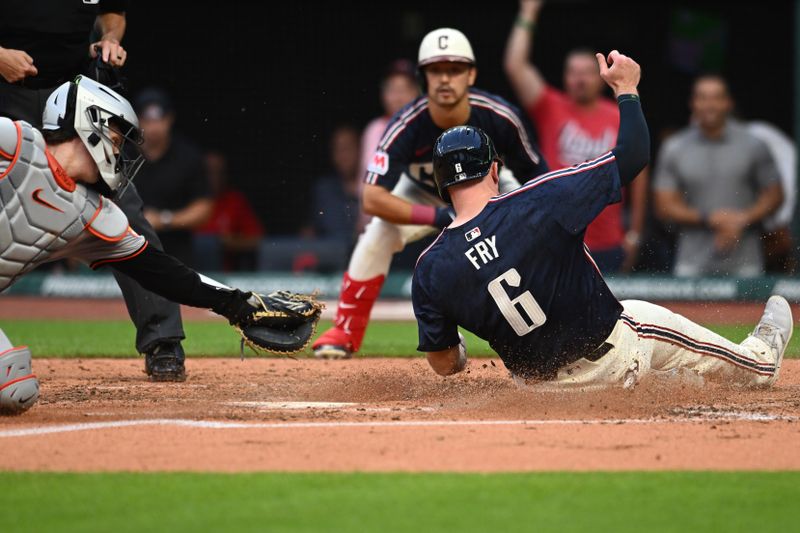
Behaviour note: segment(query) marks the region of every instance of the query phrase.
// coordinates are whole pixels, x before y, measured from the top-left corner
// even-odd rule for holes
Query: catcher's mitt
[[[316,329],[324,304],[316,300],[316,295],[303,295],[285,291],[277,291],[267,295],[251,294],[259,305],[252,313],[233,325],[242,336],[242,342],[255,350],[284,355],[291,355],[304,349],[309,343]]]

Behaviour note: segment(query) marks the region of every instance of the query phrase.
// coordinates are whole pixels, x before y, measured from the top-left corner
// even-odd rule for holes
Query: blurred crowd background
[[[470,40],[477,57],[477,87],[501,95],[520,107],[532,124],[552,168],[581,161],[550,161],[546,138],[567,134],[548,112],[562,100],[575,103],[611,94],[592,85],[591,57],[581,51],[618,49],[641,63],[643,75],[640,91],[652,138],[652,163],[638,190],[630,190],[621,208],[590,236],[592,252],[606,256],[605,272],[673,273],[680,276],[795,274],[796,255],[795,46],[795,2],[745,3],[697,0],[690,2],[622,2],[550,1],[528,26],[520,2],[402,2],[184,3],[132,0],[125,8],[126,89],[144,128],[146,163],[136,180],[148,220],[159,233],[166,250],[198,269],[212,271],[341,272],[365,220],[359,209],[360,186],[368,159],[390,116],[419,94],[415,61],[420,40],[429,30],[444,26],[460,29]],[[526,60],[547,81],[549,93],[531,95],[506,47],[513,28],[530,28],[532,50]],[[395,268],[410,269],[426,241],[410,246],[395,259]],[[583,146],[577,137],[578,154],[593,157],[613,146]],[[728,261],[719,262],[713,250],[725,250]],[[776,213],[762,217],[772,204],[780,204]]]

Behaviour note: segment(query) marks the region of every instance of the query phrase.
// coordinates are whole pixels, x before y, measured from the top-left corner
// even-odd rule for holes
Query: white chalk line
[[[237,401],[233,402],[225,402],[225,405],[240,407],[253,408],[260,411],[305,410],[333,410],[366,412],[433,412],[436,410],[432,407],[380,406],[350,402],[325,402],[303,401]]]
[[[139,426],[169,426],[202,429],[301,429],[384,428],[497,426],[547,426],[570,425],[613,425],[636,424],[693,423],[728,421],[798,421],[799,417],[750,413],[742,413],[734,417],[652,418],[607,419],[478,420],[441,420],[373,421],[358,422],[354,421],[296,422],[234,422],[207,420],[175,419],[143,419],[54,425],[30,427],[0,431],[0,438],[24,437],[94,430],[114,429]]]

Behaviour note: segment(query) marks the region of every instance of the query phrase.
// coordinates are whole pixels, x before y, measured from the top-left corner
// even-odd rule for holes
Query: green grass
[[[2,531],[117,532],[167,531],[171,533],[203,531],[339,531],[422,532],[525,531],[566,533],[574,531],[657,532],[666,531],[787,532],[796,530],[800,514],[795,503],[800,495],[800,472],[752,473],[666,472],[654,473],[423,474],[102,474],[0,473],[4,485]]]
[[[15,344],[28,344],[36,357],[135,357],[134,342],[135,331],[130,321],[52,321],[30,320],[0,320],[0,326]],[[369,356],[406,357],[419,355],[416,351],[417,332],[415,322],[380,322],[376,321],[370,324],[360,355]],[[184,325],[187,336],[184,346],[188,356],[239,356],[238,335],[224,322],[188,322]],[[752,326],[732,325],[709,325],[710,329],[738,343],[752,330]],[[494,354],[485,342],[465,331],[470,356],[489,356]],[[800,357],[800,337],[795,335],[788,348],[787,357]],[[331,323],[322,321],[318,332],[324,331]]]

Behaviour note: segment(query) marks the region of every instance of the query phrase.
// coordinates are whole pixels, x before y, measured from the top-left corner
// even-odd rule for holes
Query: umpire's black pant
[[[114,271],[114,276],[122,291],[129,314],[137,329],[136,348],[141,353],[147,351],[154,343],[164,340],[181,340],[185,337],[178,305],[142,288],[137,282],[125,275]],[[23,120],[37,127],[41,127],[43,110],[47,98],[54,88],[44,89],[32,89],[8,84],[0,80],[0,115],[16,120]],[[150,245],[162,250],[162,245],[157,235],[143,214],[143,203],[136,188],[131,184],[120,197],[113,199],[126,215],[132,228],[138,233],[144,235]]]

